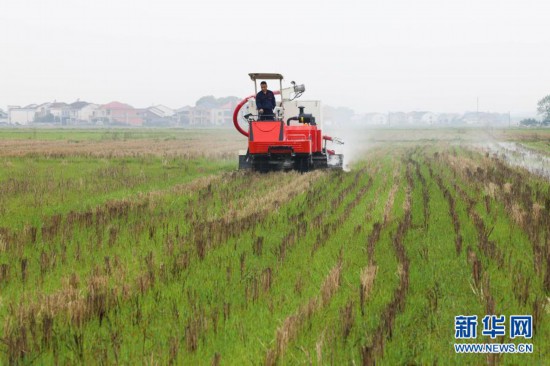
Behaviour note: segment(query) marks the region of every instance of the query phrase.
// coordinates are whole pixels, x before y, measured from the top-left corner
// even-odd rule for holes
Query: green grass
[[[524,145],[535,150],[548,154],[550,154],[550,141],[548,140],[541,140],[543,141],[527,142],[522,142],[522,145]]]
[[[465,147],[418,142],[405,146],[381,145],[368,151],[350,172],[243,174],[234,172],[235,161],[152,156],[116,158],[84,156],[53,158],[34,156],[0,158],[0,285],[0,363],[75,364],[210,364],[219,357],[221,364],[263,364],[271,353],[279,364],[360,364],[366,349],[383,347],[371,353],[377,364],[486,364],[488,355],[456,355],[453,348],[455,315],[487,315],[488,296],[493,298],[496,315],[537,314],[537,329],[532,341],[535,352],[529,355],[501,355],[502,364],[543,364],[548,359],[550,326],[547,314],[546,261],[536,270],[537,245],[547,248],[549,183],[524,171],[508,167]],[[101,139],[101,131],[51,131],[38,131],[41,139]],[[372,289],[362,305],[360,296],[361,271],[373,264],[378,266]],[[482,248],[476,216],[483,222],[501,259]],[[339,284],[325,301],[322,294],[329,273],[341,265]],[[454,200],[463,249],[458,254],[448,196]],[[294,315],[297,319],[283,344],[284,352],[277,352],[278,334]],[[133,138],[153,139],[179,132],[137,130]],[[481,262],[481,283],[474,283],[471,253]],[[405,277],[409,281],[400,307],[390,311]],[[378,224],[381,228],[370,258],[367,240]],[[520,301],[517,283],[530,283],[526,299]],[[517,209],[522,209],[532,226],[518,223]],[[532,216],[534,204],[540,204],[540,218]],[[479,335],[476,342],[488,342],[489,338]],[[399,234],[410,214],[410,224]],[[310,314],[302,310],[313,303]],[[496,188],[489,194],[489,184]],[[498,342],[512,342],[505,337]]]
[[[41,226],[43,218],[72,211],[86,211],[109,200],[131,198],[139,193],[165,189],[178,184],[183,184],[202,176],[235,169],[235,162],[227,160],[209,161],[205,159],[187,160],[175,158],[146,157],[138,158],[113,158],[109,159],[85,157],[53,158],[27,157],[0,158],[0,164],[3,168],[0,172],[0,226],[20,229],[26,225]]]

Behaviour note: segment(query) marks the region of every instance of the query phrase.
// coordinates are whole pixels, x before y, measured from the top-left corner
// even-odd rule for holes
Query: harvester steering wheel
[[[249,137],[249,133],[242,128],[239,124],[239,113],[242,107],[247,103],[249,99],[254,98],[255,98],[255,95],[251,95],[245,98],[237,105],[233,114],[233,123],[238,132],[240,132],[240,133],[248,138]],[[275,95],[279,95],[281,91],[276,91],[272,93]]]

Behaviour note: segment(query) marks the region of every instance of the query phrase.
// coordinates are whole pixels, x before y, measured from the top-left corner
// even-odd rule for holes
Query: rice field
[[[530,169],[530,163],[518,164],[490,147],[493,143],[519,144],[516,160],[522,160],[522,148],[544,161],[550,154],[542,147],[550,141],[549,130],[364,130],[345,144],[350,161],[348,170],[257,174],[236,171],[236,151],[247,144],[233,130],[0,130],[0,364],[294,365],[507,364],[550,364],[550,181],[543,171]],[[455,340],[455,316],[476,314],[479,319],[489,315],[532,315],[533,339],[511,339],[509,333],[493,338],[479,334],[476,340]],[[532,354],[456,354],[454,343],[533,343]]]

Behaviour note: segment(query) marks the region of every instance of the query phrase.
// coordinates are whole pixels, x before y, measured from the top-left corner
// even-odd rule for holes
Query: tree
[[[538,102],[538,109],[537,107],[538,114],[542,115],[542,124],[545,125],[550,125],[550,95],[547,95]]]
[[[204,96],[197,100],[196,105],[198,107],[203,107],[209,109],[217,107],[217,102],[215,97],[211,95],[207,96]]]
[[[524,119],[520,121],[520,125],[525,126],[535,126],[539,125],[539,121],[533,118],[527,118],[529,119]]]

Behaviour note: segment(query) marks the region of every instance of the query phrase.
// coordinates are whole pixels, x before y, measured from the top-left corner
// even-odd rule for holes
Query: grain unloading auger
[[[304,172],[316,169],[343,169],[343,154],[336,154],[335,151],[327,148],[327,142],[343,144],[340,139],[322,135],[321,105],[320,101],[296,101],[305,90],[304,85],[296,85],[293,81],[290,87],[283,89],[282,84],[283,76],[279,74],[265,73],[250,73],[250,77],[254,83],[256,93],[242,100],[237,106],[233,115],[233,121],[236,128],[239,132],[248,138],[248,149],[239,153],[239,169],[249,169],[262,172],[277,170],[296,170]],[[273,114],[260,116],[256,107],[255,98],[258,91],[257,80],[279,80],[279,90],[272,93],[281,96],[273,110]],[[238,120],[244,118],[248,124],[248,129],[243,129],[240,125]]]

